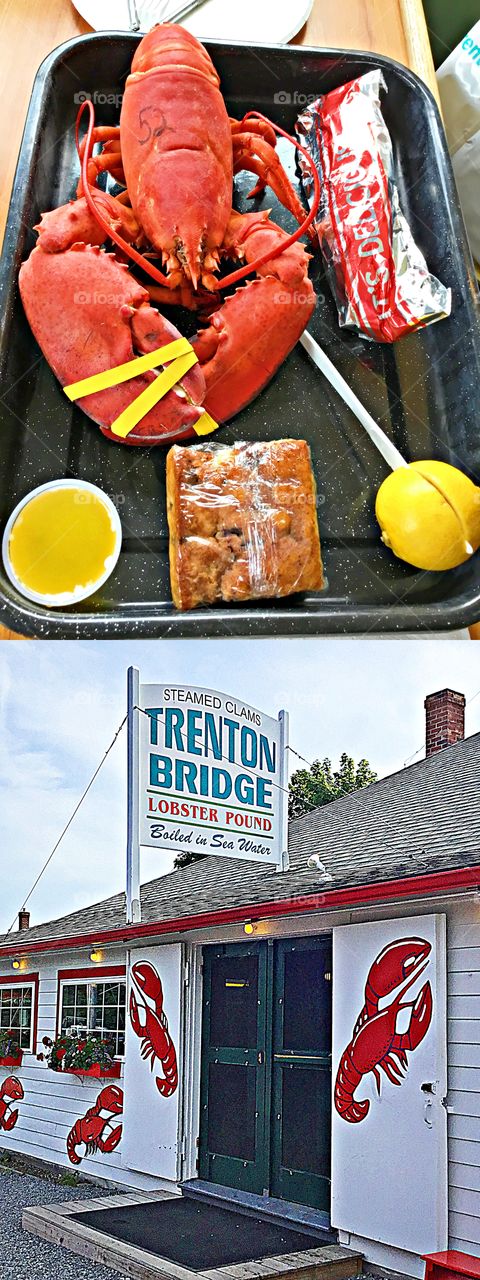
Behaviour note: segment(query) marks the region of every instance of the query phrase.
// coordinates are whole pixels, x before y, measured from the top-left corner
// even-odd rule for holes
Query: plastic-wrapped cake
[[[230,602],[289,595],[295,592],[320,591],[324,583],[316,509],[316,491],[308,445],[303,441],[288,439],[263,443],[238,443],[233,446],[203,445],[186,448],[174,446],[167,456],[167,500],[170,537],[170,570],[172,594],[176,607],[184,610],[221,601]]]

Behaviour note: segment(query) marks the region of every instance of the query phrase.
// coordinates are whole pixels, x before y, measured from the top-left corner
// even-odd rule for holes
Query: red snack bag
[[[369,338],[383,342],[391,342],[419,327],[448,316],[451,308],[451,292],[430,273],[401,210],[394,174],[392,143],[381,111],[380,89],[387,90],[381,70],[374,70],[319,98],[304,110],[297,121],[296,132],[315,162],[322,184],[321,200],[315,224],[330,284],[337,304],[340,326],[354,328]],[[304,189],[310,199],[313,184],[309,168],[302,155],[298,154]]]

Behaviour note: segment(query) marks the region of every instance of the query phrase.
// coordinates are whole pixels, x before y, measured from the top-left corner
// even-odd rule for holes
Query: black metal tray
[[[328,584],[323,594],[237,607],[221,607],[178,614],[170,601],[165,500],[165,449],[133,450],[109,443],[78,408],[70,406],[32,338],[18,295],[18,267],[35,242],[32,227],[41,213],[73,196],[78,172],[73,125],[82,94],[94,97],[98,122],[117,122],[122,90],[138,37],[112,33],[81,37],[60,47],[43,63],[36,78],[22,143],[7,225],[1,277],[0,521],[3,525],[16,502],[33,487],[53,477],[78,476],[99,484],[117,503],[124,530],[123,549],[117,569],[102,591],[80,606],[64,611],[47,610],[22,600],[0,570],[1,617],[7,625],[27,634],[62,638],[347,633],[378,630],[433,629],[464,625],[480,617],[480,554],[457,570],[442,574],[422,574],[398,562],[382,547],[374,515],[375,494],[386,468],[356,422],[297,346],[264,393],[216,437],[227,441],[295,436],[310,441],[318,489],[318,510]],[[261,110],[289,130],[306,100],[380,65],[389,89],[382,105],[393,141],[401,203],[432,271],[453,289],[453,316],[387,348],[339,330],[334,306],[318,256],[311,266],[319,303],[310,327],[346,378],[408,458],[439,457],[460,466],[480,480],[478,409],[480,333],[476,308],[477,290],[441,123],[432,95],[414,74],[386,58],[364,53],[280,47],[252,47],[213,42],[207,46],[219,71],[229,113],[240,118],[249,107]],[[263,203],[277,221],[289,228],[292,220],[267,191]],[[237,180],[237,207],[246,208],[252,177],[243,173]],[[282,155],[294,175],[293,151],[287,143]]]

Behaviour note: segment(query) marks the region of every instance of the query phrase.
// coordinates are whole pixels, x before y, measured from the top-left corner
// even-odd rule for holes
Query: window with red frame
[[[125,1051],[125,1025],[126,981],[113,978],[99,978],[93,981],[75,979],[62,981],[60,996],[60,1032],[86,1033],[113,1042],[115,1056],[123,1056]]]
[[[5,984],[0,984],[0,1030],[10,1032],[12,1036],[18,1043],[23,1051],[33,1051],[33,1038],[35,991],[34,982],[28,982],[24,984],[15,983],[10,986]]]

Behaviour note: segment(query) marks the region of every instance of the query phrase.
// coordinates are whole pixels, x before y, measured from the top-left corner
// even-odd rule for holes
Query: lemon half
[[[447,463],[427,460],[411,463],[392,472],[381,485],[377,495],[375,511],[382,533],[382,540],[397,557],[420,569],[434,571],[451,569],[466,561],[480,545],[480,490],[463,472]]]

